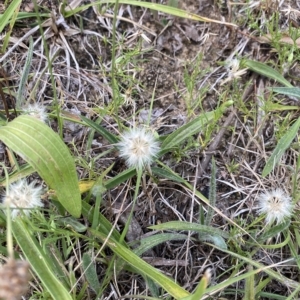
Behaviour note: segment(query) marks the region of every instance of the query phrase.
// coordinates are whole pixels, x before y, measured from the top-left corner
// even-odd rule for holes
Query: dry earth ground
[[[209,188],[211,157],[215,156],[217,167],[217,205],[223,215],[215,214],[212,225],[230,231],[230,224],[224,219],[224,215],[239,222],[242,226],[251,222],[256,217],[255,202],[258,193],[267,189],[281,187],[290,193],[292,186],[289,167],[295,165],[297,150],[288,151],[280,164],[268,179],[263,179],[260,175],[267,159],[276,145],[280,121],[290,113],[290,120],[297,118],[297,112],[284,111],[280,114],[269,111],[266,115],[261,106],[261,98],[268,99],[270,93],[267,88],[275,83],[248,71],[239,78],[234,63],[236,58],[245,57],[263,62],[270,61],[276,66],[278,62],[278,56],[269,43],[258,38],[263,32],[268,35],[268,29],[264,27],[274,13],[278,12],[278,28],[285,33],[290,25],[298,28],[300,12],[296,1],[251,1],[243,4],[205,0],[187,0],[180,3],[182,9],[210,18],[235,23],[238,28],[211,23],[196,22],[164,15],[136,7],[120,6],[117,27],[117,80],[122,96],[119,100],[118,118],[127,126],[146,123],[153,97],[153,108],[151,116],[151,127],[161,135],[168,134],[202,112],[215,109],[220,103],[231,99],[236,103],[219,121],[189,141],[184,152],[165,155],[161,160],[191,183],[207,197]],[[43,25],[43,29],[51,57],[55,57],[52,64],[57,96],[64,114],[72,119],[82,114],[95,120],[100,114],[103,118],[102,125],[112,132],[117,133],[116,113],[112,99],[111,75],[113,7],[102,8],[104,14],[91,7],[74,17],[64,20],[60,19],[59,9],[61,2],[52,0],[39,0],[40,11],[51,11],[54,17]],[[235,262],[222,253],[200,242],[188,240],[171,242],[156,247],[144,257],[146,261],[177,280],[186,290],[193,291],[206,268],[211,267],[213,271],[211,285],[226,279],[225,271]],[[34,102],[44,103],[52,113],[53,92],[41,35],[33,19],[25,19],[16,25],[7,52],[0,57],[2,70],[9,80],[8,84],[13,94],[17,90],[27,54],[30,35],[33,39],[34,51],[29,80],[24,91],[25,103]],[[167,180],[153,181],[147,178],[135,209],[134,218],[127,237],[128,241],[138,239],[144,234],[149,233],[148,226],[173,220],[199,221],[199,202],[193,195]],[[109,145],[101,136],[95,135],[91,149],[86,151],[87,133],[85,129],[71,122],[65,122],[64,139],[79,162],[81,156],[90,160],[108,149]],[[126,220],[133,194],[134,185],[133,181],[105,193],[103,211],[112,223],[119,217],[120,230]],[[137,276],[124,273],[111,285],[119,288],[119,294],[144,294],[145,282]],[[95,169],[98,175],[115,161],[115,167],[108,176],[113,176],[125,168],[124,162],[117,158],[117,152],[96,160]],[[258,251],[254,259],[268,265],[285,259],[285,253]],[[291,293],[287,287],[277,282],[270,282],[266,290],[283,296]],[[299,67],[296,63],[285,70],[285,75],[297,87]],[[289,267],[280,272],[293,280],[300,278],[296,268]],[[88,178],[90,170],[78,164],[78,173],[81,179]],[[31,1],[23,1],[20,11],[35,12]],[[253,20],[247,16],[247,8],[251,11],[252,18],[256,17],[256,24],[261,31],[253,30]],[[99,264],[97,271],[101,280],[106,270],[104,265]],[[242,295],[234,293],[221,299],[241,299]],[[299,105],[293,99],[283,98],[281,103]],[[54,113],[51,125],[54,131],[57,127]],[[243,281],[231,289],[243,289]],[[7,96],[7,100],[12,107],[13,97]],[[110,286],[106,292],[107,297],[111,293]],[[7,161],[5,151],[1,157]]]

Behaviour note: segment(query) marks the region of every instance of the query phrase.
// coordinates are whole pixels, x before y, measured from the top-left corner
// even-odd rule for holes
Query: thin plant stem
[[[133,215],[134,209],[138,195],[141,182],[141,179],[143,175],[143,170],[142,168],[138,168],[137,171],[137,179],[135,189],[134,197],[131,210],[124,228],[121,235],[119,243],[120,242],[121,244],[124,240],[129,228]]]
[[[11,210],[9,203],[7,203],[6,208],[6,215],[7,229],[6,233],[7,239],[7,248],[9,260],[14,258],[13,249],[12,229],[11,226],[11,217],[10,208]],[[5,174],[6,186],[6,194],[8,194],[9,188],[9,176],[6,168],[4,164],[2,163],[0,163],[0,164],[3,168]]]
[[[34,5],[34,8],[37,15],[37,19],[39,26],[39,28],[45,51],[45,54],[48,62],[48,66],[53,92],[53,99],[56,110],[56,114],[58,125],[59,130],[59,134],[62,139],[63,135],[63,124],[61,120],[60,113],[55,85],[54,76],[53,77],[52,61],[50,55],[49,49],[46,42],[41,20],[39,15],[38,8],[36,0],[33,1]],[[56,55],[54,55],[53,60],[55,56]]]
[[[113,101],[114,105],[119,102],[118,99],[119,99],[117,82],[116,79],[116,26],[119,3],[119,0],[116,0],[114,10],[113,27],[112,32],[113,30],[112,39],[112,54],[111,71],[112,85]],[[119,122],[119,118],[117,118],[118,128],[121,128],[121,124]]]

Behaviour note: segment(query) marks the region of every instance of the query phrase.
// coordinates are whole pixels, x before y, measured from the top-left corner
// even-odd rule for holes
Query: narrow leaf
[[[262,175],[264,177],[265,177],[272,171],[275,166],[280,160],[283,154],[288,147],[289,147],[293,140],[296,136],[300,126],[300,117],[288,130],[280,140],[277,145],[272,154],[268,160],[263,170]]]
[[[206,290],[211,278],[211,270],[209,269],[207,269],[204,274],[199,283],[194,293],[191,295],[187,297],[180,299],[181,300],[198,300],[203,298],[201,297],[205,294]]]
[[[169,222],[168,222],[156,225],[150,226],[147,228],[158,230],[182,230],[193,231],[203,233],[207,235],[208,234],[213,235],[211,236],[218,235],[225,238],[229,238],[229,234],[226,232],[216,228],[209,226],[193,223],[181,221],[171,221]]]
[[[300,88],[294,87],[275,87],[273,88],[269,88],[273,91],[277,93],[286,95],[288,96],[300,98]]]
[[[162,287],[165,290],[176,299],[178,299],[189,296],[189,293],[177,284],[170,278],[166,276],[133,253],[130,249],[126,248],[116,241],[108,239],[106,235],[104,235],[99,232],[95,230],[90,230],[91,234],[96,237],[100,239],[104,243],[116,254],[128,263],[145,276],[147,276]]]
[[[39,120],[27,115],[23,115],[18,117],[6,125],[0,128],[0,138],[6,145],[32,165],[49,187],[54,190],[58,199],[68,212],[75,217],[79,217],[81,213],[81,198],[75,165],[74,161],[67,147],[56,133],[49,127]]]
[[[210,205],[207,209],[207,216],[206,216],[204,225],[205,225],[209,226],[211,223],[213,217],[214,211],[212,207],[215,207],[216,203],[216,166],[214,158],[212,158],[212,162],[211,175],[209,193],[209,200],[211,207]]]
[[[110,132],[100,125],[87,118],[83,116],[80,116],[80,117],[88,126],[92,128],[97,132],[99,133],[105,138],[112,144],[114,144],[118,143],[118,139],[112,134]]]
[[[164,5],[153,3],[149,3],[145,1],[127,0],[119,0],[118,3],[121,4],[133,5],[136,6],[148,8],[152,10],[157,10],[157,11],[176,16],[186,19],[189,19],[197,21],[206,22],[218,23],[224,25],[232,26],[233,27],[237,27],[237,25],[230,23],[225,22],[204,17],[179,9],[173,6]],[[84,5],[71,10],[66,11],[65,16],[66,17],[71,16],[78,12],[80,12],[84,9],[86,9],[91,6],[100,3],[101,5],[104,1],[97,1],[99,2],[94,2],[91,4]],[[105,0],[105,3],[111,3],[115,4],[117,0]]]
[[[110,189],[111,189],[117,186],[121,183],[125,182],[126,180],[131,178],[136,175],[136,169],[134,168],[129,168],[131,169],[127,169],[120,173],[116,176],[106,181],[104,181],[104,184],[105,188]]]
[[[19,12],[20,6],[21,5],[18,5],[14,12],[9,21],[9,27],[7,31],[6,32],[5,36],[3,40],[2,49],[2,53],[5,53],[13,30],[14,28],[15,23]],[[0,22],[1,24],[1,19]]]
[[[54,272],[51,268],[51,264],[40,246],[35,238],[30,234],[21,218],[18,218],[16,221],[12,222],[12,231],[15,238],[23,253],[30,264],[33,270],[51,295],[53,299],[59,299],[72,300],[69,291],[63,286],[61,282],[54,274]]]
[[[26,82],[27,82],[28,76],[30,70],[33,53],[33,41],[32,37],[30,37],[29,42],[29,48],[27,52],[27,55],[25,63],[21,77],[18,89],[16,100],[16,108],[19,109],[20,109],[22,104],[23,94]]]
[[[263,63],[251,60],[246,59],[243,61],[245,66],[249,68],[251,70],[259,74],[267,77],[277,81],[278,82],[279,82],[287,87],[293,87],[291,83],[290,83],[278,72],[272,68],[267,65]]]
[[[178,145],[184,141],[189,137],[197,133],[201,132],[204,126],[212,120],[216,120],[219,119],[227,108],[232,105],[233,101],[228,101],[214,111],[204,113],[194,119],[188,123],[182,126],[169,135],[163,142],[161,146],[162,149],[171,148],[172,148]]]
[[[120,238],[120,234],[105,217],[100,212],[99,217],[99,226],[97,229],[105,235],[110,235],[113,240],[119,240]],[[94,207],[87,203],[83,201],[82,214],[84,217],[88,219],[91,224],[93,221],[94,211]]]
[[[291,220],[288,220],[284,222],[274,226],[269,229],[260,236],[257,238],[258,242],[262,242],[263,243],[269,239],[273,237],[278,235],[280,233],[284,231],[288,228],[289,228],[291,222],[289,221]]]
[[[85,276],[91,287],[97,294],[100,288],[100,284],[98,280],[98,276],[96,270],[94,262],[93,262],[89,253],[84,253],[82,259]]]
[[[245,280],[245,295],[243,299],[244,300],[255,300],[255,274],[252,274],[249,272],[253,271],[253,266],[251,265],[248,266],[249,274],[251,274]]]
[[[201,232],[199,235],[199,240],[205,242],[210,242],[212,243],[216,246],[222,249],[227,249],[227,245],[225,241],[221,236],[215,235],[201,235]]]
[[[168,171],[170,170],[160,168],[158,167],[151,167],[151,170],[153,173],[154,174],[165,179],[167,179],[181,183],[182,183],[186,182],[180,176],[173,172]]]
[[[31,165],[27,164],[26,164],[22,166],[17,170],[16,170],[9,174],[9,176],[8,183],[10,184],[16,181],[25,177],[29,176],[35,172],[35,170]],[[1,180],[0,181],[0,186],[5,187],[6,185],[6,180],[5,178]]]
[[[233,251],[226,250],[224,249],[220,249],[212,244],[216,249],[222,250],[221,251],[239,259],[258,269],[253,271],[248,271],[248,272],[242,275],[226,280],[207,289],[207,293],[209,293],[215,290],[217,291],[218,290],[222,289],[222,290],[226,287],[236,282],[238,282],[243,278],[247,278],[251,274],[255,274],[264,272],[275,280],[276,280],[283,284],[284,286],[289,287],[294,289],[299,287],[299,282],[298,282],[283,275],[275,270],[271,270],[270,265],[264,265],[250,258],[241,255]],[[287,263],[293,260],[295,258],[291,258],[286,261],[286,263]]]
[[[140,246],[133,250],[135,254],[139,256],[143,254],[145,252],[149,250],[158,245],[167,241],[176,240],[186,240],[187,238],[187,236],[183,234],[169,233],[165,233],[161,234],[158,234],[141,239],[140,244],[141,242]]]
[[[9,6],[0,17],[0,33],[2,32],[6,25],[8,25],[8,24],[10,20],[14,14],[15,10],[17,10],[19,5],[21,4],[22,0],[13,0]]]

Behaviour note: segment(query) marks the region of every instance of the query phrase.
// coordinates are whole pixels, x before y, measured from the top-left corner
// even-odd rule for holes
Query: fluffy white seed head
[[[45,106],[39,103],[33,103],[35,104],[30,104],[25,107],[22,108],[23,114],[26,114],[34,117],[40,120],[45,123],[47,122],[48,118],[48,117]]]
[[[119,149],[120,153],[120,157],[124,158],[128,167],[134,167],[138,169],[142,168],[147,165],[150,165],[157,156],[160,149],[159,143],[152,133],[147,131],[143,128],[132,128],[127,131],[123,134],[119,143],[116,144]]]
[[[274,189],[276,190],[267,191],[259,195],[258,198],[259,210],[257,211],[261,214],[265,214],[266,217],[265,222],[268,224],[272,224],[275,220],[277,224],[281,223],[286,219],[291,218],[293,209],[293,205],[291,201],[291,197],[286,194],[282,189]]]
[[[35,187],[35,180],[29,184],[23,179],[11,184],[6,192],[6,194],[3,198],[2,201],[6,208],[7,204],[11,209],[11,213],[12,219],[16,217],[20,214],[20,209],[24,209],[23,211],[26,215],[30,215],[30,209],[43,206],[43,203],[41,202],[41,198],[43,191],[42,185]]]

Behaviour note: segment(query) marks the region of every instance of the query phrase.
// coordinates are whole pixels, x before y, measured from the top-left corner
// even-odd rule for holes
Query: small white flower
[[[5,206],[8,205],[11,209],[11,213],[12,219],[16,217],[20,213],[20,209],[24,209],[24,213],[29,216],[30,210],[36,207],[41,207],[44,205],[41,201],[41,196],[43,192],[42,185],[35,187],[35,180],[29,184],[27,182],[24,178],[20,180],[11,184],[6,192],[6,194],[3,198],[2,201]]]
[[[291,201],[291,197],[286,194],[282,189],[274,189],[276,190],[267,191],[263,193],[258,196],[259,208],[258,212],[261,214],[265,214],[266,216],[265,222],[268,224],[272,224],[275,220],[277,224],[282,222],[286,219],[291,217],[293,209],[293,205]]]
[[[222,81],[221,84],[222,85],[236,78],[239,78],[247,72],[247,68],[243,69],[240,69],[240,60],[239,60],[236,58],[231,58],[225,61],[225,66],[227,73],[227,78]]]
[[[22,108],[23,112],[23,114],[26,114],[34,117],[40,120],[45,123],[47,122],[48,116],[45,107],[39,103],[33,103],[35,104],[30,104],[25,107]]]
[[[151,164],[156,157],[160,149],[159,143],[151,132],[146,131],[144,128],[132,128],[125,132],[122,136],[120,141],[117,145],[120,151],[120,156],[125,159],[128,167],[134,167],[138,169]]]

